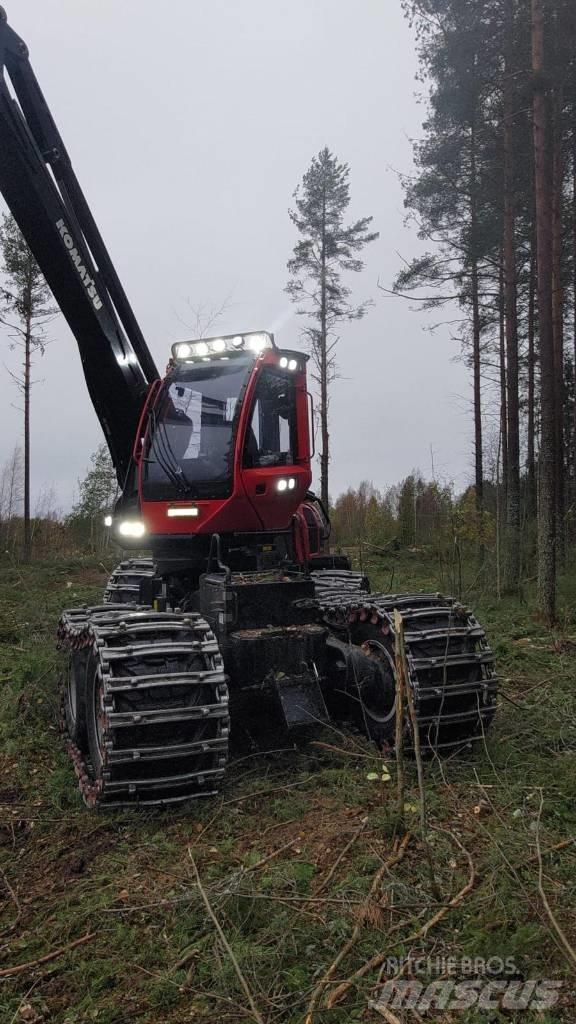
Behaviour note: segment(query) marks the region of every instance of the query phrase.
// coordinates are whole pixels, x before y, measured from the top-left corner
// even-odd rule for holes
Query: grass
[[[300,751],[237,757],[219,798],[170,812],[94,814],[83,808],[57,729],[57,682],[59,663],[52,637],[61,607],[99,600],[107,571],[95,562],[81,559],[5,568],[0,605],[0,948],[5,968],[34,961],[90,933],[91,939],[49,961],[0,980],[0,1020],[8,1024],[24,1021],[57,1024],[177,1024],[218,1021],[242,1024],[254,1019],[232,963],[207,915],[194,875],[191,852],[206,893],[266,1024],[302,1023],[313,988],[360,920],[359,940],[336,972],[335,981],[344,980],[377,951],[402,956],[513,958],[520,977],[562,979],[561,1002],[547,1013],[525,1012],[521,1018],[553,1024],[575,1020],[575,982],[538,893],[537,834],[544,854],[543,885],[553,912],[574,946],[576,940],[575,887],[576,845],[549,850],[575,834],[576,752],[576,580],[570,575],[561,582],[562,630],[548,632],[535,620],[530,589],[521,601],[496,599],[476,583],[473,605],[497,652],[504,689],[497,721],[473,756],[426,764],[429,839],[443,902],[449,901],[468,879],[468,863],[456,840],[470,853],[478,876],[472,892],[421,940],[405,940],[438,910],[418,835],[418,814],[407,811],[414,832],[403,861],[385,873],[376,899],[366,900],[374,875],[391,851],[397,831],[393,761],[388,760],[392,783],[371,782],[367,777],[382,759],[358,738],[329,733],[322,738],[343,753],[312,746]],[[378,976],[371,972],[333,1009],[317,1006],[314,1024],[381,1020],[367,1004]],[[394,569],[394,589],[439,588],[436,563],[427,551],[400,554]],[[510,1012],[469,1010],[454,1016],[432,1012],[432,1017],[470,1022],[510,1020]],[[392,566],[382,562],[366,565],[376,587],[389,585]],[[419,807],[414,766],[408,763],[406,802]]]

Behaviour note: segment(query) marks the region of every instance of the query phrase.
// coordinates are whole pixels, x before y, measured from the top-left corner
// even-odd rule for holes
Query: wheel
[[[72,742],[84,753],[87,749],[86,694],[87,651],[83,650],[76,651],[72,650],[70,654],[64,680],[64,710],[67,732]]]
[[[87,654],[86,675],[86,705],[87,749],[94,783],[99,788],[102,776],[104,743],[103,726],[104,707],[103,700],[103,687],[98,663],[91,649]]]
[[[390,691],[395,691],[395,675],[392,661],[386,647],[379,640],[368,638],[362,645],[363,653],[382,664],[383,677],[388,685],[382,686],[382,680],[375,675],[370,676],[365,680],[358,680],[358,689],[361,724],[368,737],[381,746],[386,743],[394,743],[396,716],[395,700],[390,705]]]

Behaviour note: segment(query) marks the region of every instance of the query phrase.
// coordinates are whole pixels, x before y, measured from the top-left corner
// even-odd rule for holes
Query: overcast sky
[[[377,281],[389,286],[401,261],[420,250],[413,230],[406,227],[397,170],[411,171],[413,139],[419,137],[424,108],[416,102],[414,39],[396,0],[171,0],[161,4],[140,0],[3,0],[12,26],[27,42],[34,68],[91,207],[159,367],[164,369],[173,340],[190,336],[191,306],[216,306],[229,297],[231,303],[218,331],[274,329],[279,345],[298,347],[301,324],[285,294],[286,264],[296,237],[287,213],[293,192],[314,154],[326,145],[351,166],[351,218],[372,214],[381,238],[366,249],[366,269],[350,281],[357,299],[373,297],[376,304],[363,321],[343,328],[338,351],[340,378],[333,386],[331,408],[332,458],[330,488],[333,496],[366,478],[382,489],[418,467],[429,476],[432,447],[436,474],[463,489],[470,477],[469,374],[454,358],[459,352],[447,329],[426,333],[427,318],[401,299],[386,298],[377,288]],[[61,505],[67,508],[101,433],[87,394],[73,337],[60,317],[50,328],[53,341],[35,367],[32,422],[33,490],[53,482]],[[22,433],[18,396],[6,370],[1,370],[0,463],[7,459]],[[0,336],[3,364],[16,366],[5,330]]]

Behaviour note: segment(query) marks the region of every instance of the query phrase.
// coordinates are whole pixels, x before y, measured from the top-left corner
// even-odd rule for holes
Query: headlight
[[[146,532],[145,524],[139,520],[124,520],[119,523],[118,532],[121,536],[133,538],[142,538]]]
[[[113,516],[109,514],[104,517],[103,523],[104,522],[105,527],[111,527],[113,522]]]
[[[283,369],[287,369],[292,372],[296,371],[298,368],[298,362],[295,358],[290,359],[286,356],[282,356],[279,361],[279,366]]]
[[[279,492],[283,492],[287,490],[291,490],[295,489],[296,485],[296,479],[291,477],[292,478],[279,478],[276,484],[276,487]]]

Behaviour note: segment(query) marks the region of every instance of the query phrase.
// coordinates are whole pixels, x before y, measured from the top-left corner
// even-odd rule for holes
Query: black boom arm
[[[4,10],[0,7],[0,190],[42,271],[78,343],[89,393],[100,421],[121,483],[127,472],[143,400],[148,385],[159,374],[80,187],[65,148],[29,62],[27,46],[9,26]]]

